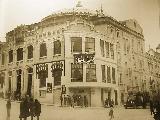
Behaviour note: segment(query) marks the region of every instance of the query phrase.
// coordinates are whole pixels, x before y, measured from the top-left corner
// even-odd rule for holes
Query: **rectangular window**
[[[46,80],[47,76],[46,78],[47,74],[46,71],[43,70],[39,72],[39,76],[38,76],[40,80],[39,84],[40,82],[39,86],[40,88],[45,87],[46,87]]]
[[[80,37],[71,37],[71,52],[82,52],[82,38]]]
[[[33,57],[33,46],[31,45],[27,47],[28,51],[28,59],[34,58]]]
[[[109,47],[109,42],[105,42],[106,55],[107,59],[108,58],[110,54],[108,53],[110,52]]]
[[[62,71],[60,69],[56,69],[54,72],[54,86],[58,86],[61,85],[61,81]]]
[[[122,83],[122,73],[120,73],[119,76],[119,83]]]
[[[10,50],[9,53],[9,63],[13,62],[13,50]]]
[[[101,65],[102,73],[102,82],[106,83],[106,74],[105,65]]]
[[[110,68],[111,67],[107,66],[107,83],[111,83],[111,77]]]
[[[112,44],[110,44],[110,48],[111,58],[114,59],[114,45]]]
[[[123,39],[124,41],[124,54],[128,53],[127,52],[127,44],[125,38]]]
[[[128,39],[126,39],[127,49],[127,53],[129,53],[130,49],[130,43]]]
[[[59,54],[61,54],[61,41],[58,40],[54,42],[54,55]]]
[[[3,88],[4,82],[4,77],[5,77],[3,73],[1,74],[0,75],[0,88]]]
[[[42,43],[41,45],[40,43],[40,57],[42,57],[47,56],[47,52],[46,43]]]
[[[112,67],[112,83],[115,84],[116,84],[115,75],[115,68]]]
[[[85,52],[94,52],[95,50],[95,38],[86,37],[85,40]]]
[[[18,48],[17,51],[17,61],[23,60],[23,48]]]
[[[83,82],[83,64],[73,64],[72,62],[71,67],[71,82]]]
[[[96,82],[97,81],[96,78],[96,64],[85,64],[87,65],[86,72],[86,81],[89,82]]]
[[[2,65],[6,64],[5,63],[5,55],[6,54],[2,53]]]
[[[100,40],[100,44],[101,54],[104,58],[104,41],[102,40]]]

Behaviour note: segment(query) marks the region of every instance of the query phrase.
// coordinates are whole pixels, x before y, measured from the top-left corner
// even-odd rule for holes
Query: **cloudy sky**
[[[160,26],[159,22],[160,10],[159,5],[160,7],[160,0],[81,0],[83,6],[86,8],[94,10],[99,8],[100,10],[101,4],[103,8],[105,13],[111,16],[120,21],[132,18],[136,19],[142,27],[143,29],[146,42],[146,49],[148,49],[150,45],[154,50],[159,43],[160,45]],[[0,41],[5,41],[5,33],[13,29],[18,25],[23,24],[31,24],[39,21],[46,16],[51,14],[55,11],[66,8],[74,8],[78,0],[9,0],[0,0]]]

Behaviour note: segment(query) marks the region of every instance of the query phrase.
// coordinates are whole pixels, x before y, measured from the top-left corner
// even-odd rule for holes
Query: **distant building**
[[[145,72],[144,76],[147,82],[147,91],[149,91],[151,96],[154,95],[159,94],[160,92],[160,43],[156,49],[156,51],[152,49],[148,49],[150,50],[147,52],[146,51],[145,68]]]
[[[76,100],[77,105],[81,105],[78,101],[83,101],[84,96],[86,96],[89,106],[103,106],[106,98],[113,99],[116,105],[120,104],[124,102],[128,93],[132,91],[140,91],[142,88],[142,83],[146,83],[144,76],[144,66],[145,50],[144,45],[145,43],[142,29],[136,20],[132,19],[120,22],[109,16],[104,15],[103,10],[92,11],[84,8],[79,2],[76,8],[59,11],[42,19],[39,23],[35,23],[30,25],[21,25],[6,34],[6,43],[3,44],[0,52],[0,69],[1,81],[6,81],[2,84],[5,97],[12,96],[18,97],[21,96],[29,95],[39,99],[42,102],[52,103],[56,105],[60,105],[60,96],[68,95],[73,96]]]

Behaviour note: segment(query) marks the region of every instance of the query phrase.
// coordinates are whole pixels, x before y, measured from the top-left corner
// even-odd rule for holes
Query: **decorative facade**
[[[103,106],[106,98],[113,99],[116,105],[123,103],[126,95],[130,91],[141,90],[141,82],[145,82],[144,75],[144,61],[145,55],[143,31],[139,24],[134,20],[118,21],[111,17],[105,15],[102,10],[92,11],[84,8],[78,4],[75,8],[57,12],[44,18],[40,22],[29,25],[21,25],[6,34],[6,42],[0,45],[0,68],[1,88],[4,94],[4,97],[8,97],[8,95],[18,98],[18,97],[28,95],[38,99],[42,102],[52,103],[56,105],[60,105],[60,97],[69,95],[75,97],[79,106],[78,99],[86,98],[88,102],[88,106]]]

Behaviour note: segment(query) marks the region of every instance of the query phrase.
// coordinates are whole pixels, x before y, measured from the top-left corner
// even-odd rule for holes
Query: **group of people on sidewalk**
[[[27,120],[27,117],[31,117],[31,120],[33,120],[34,117],[37,117],[37,120],[39,120],[39,117],[41,113],[41,106],[40,102],[36,99],[34,101],[34,99],[27,96],[26,97],[21,99],[23,100],[20,102],[20,112],[19,116],[20,120]],[[7,112],[7,120],[10,120],[11,102],[10,98],[9,100],[8,98],[6,106]]]
[[[109,107],[114,106],[114,102],[113,99],[110,99],[106,98],[105,100],[104,107]]]
[[[20,104],[20,115],[19,116],[20,120],[25,119],[23,120],[27,120],[27,117],[31,116],[31,120],[33,120],[33,116],[34,118],[36,115],[37,119],[38,120],[39,120],[39,117],[41,113],[41,104],[40,103],[36,98],[34,102],[33,98],[25,97],[27,98],[22,98],[22,100]]]
[[[79,106],[84,107],[82,106],[87,107],[88,107],[88,101],[86,96],[76,95],[71,96],[69,95],[62,95],[60,96],[61,106],[70,106],[74,108],[74,106]]]

